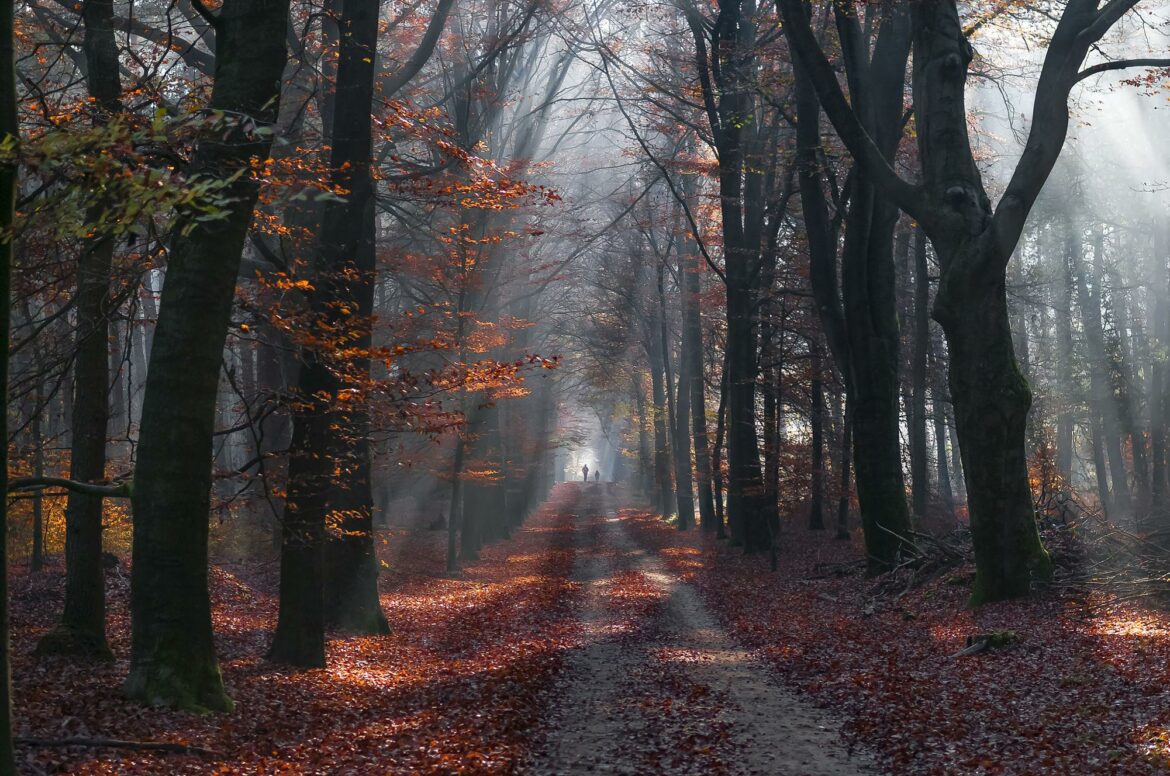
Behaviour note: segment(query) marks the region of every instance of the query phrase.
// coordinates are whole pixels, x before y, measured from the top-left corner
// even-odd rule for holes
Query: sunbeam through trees
[[[1170,772],[1170,137],[1170,3],[1165,0],[417,0],[19,0],[0,8],[0,287],[4,297],[5,525],[0,552],[0,774],[1137,774]]]

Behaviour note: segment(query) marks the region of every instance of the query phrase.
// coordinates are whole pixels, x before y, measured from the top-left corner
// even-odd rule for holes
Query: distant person
[[[589,472],[589,468],[587,464],[582,465],[583,482],[588,482]]]
[[[599,482],[600,476],[600,471],[598,470],[594,470],[594,483]]]

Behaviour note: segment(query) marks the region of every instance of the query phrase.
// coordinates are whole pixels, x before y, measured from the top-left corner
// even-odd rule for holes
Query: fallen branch
[[[189,744],[166,742],[140,741],[100,738],[87,738],[75,737],[58,739],[34,737],[15,737],[14,742],[18,745],[41,747],[61,747],[78,746],[83,747],[129,749],[187,754],[194,754],[222,759],[222,754],[209,749]]]
[[[980,639],[974,640],[968,636],[967,645],[965,648],[954,654],[950,657],[955,658],[977,654],[986,650],[989,646],[989,640],[985,639]]]
[[[839,563],[818,563],[813,566],[812,574],[804,579],[815,580],[846,577],[862,573],[866,565],[866,559]]]
[[[1009,646],[1018,642],[1020,638],[1016,631],[1007,630],[967,636],[966,647],[950,657],[955,658],[977,654],[993,648],[997,649]]]

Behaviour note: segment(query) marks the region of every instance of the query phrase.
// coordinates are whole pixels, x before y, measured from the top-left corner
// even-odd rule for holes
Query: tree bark
[[[721,370],[720,389],[720,397],[717,411],[715,440],[713,450],[713,487],[715,499],[716,521],[716,534],[719,539],[728,538],[724,527],[727,522],[724,496],[723,455],[726,426],[728,389],[727,352],[725,347],[723,366]]]
[[[824,406],[821,351],[819,343],[814,342],[810,344],[811,367],[810,414],[811,436],[811,468],[809,526],[811,530],[823,530],[825,526],[823,511],[824,447],[823,435],[824,415]]]
[[[294,420],[294,437],[309,442],[301,456],[312,471],[300,473],[321,495],[304,503],[294,503],[294,509],[308,508],[308,514],[295,517],[291,524],[312,523],[304,532],[306,542],[325,536],[322,582],[324,599],[323,626],[359,633],[387,633],[389,629],[378,596],[378,560],[373,541],[373,497],[370,484],[370,419],[365,386],[369,379],[374,285],[374,194],[371,174],[373,89],[379,6],[377,0],[344,0],[342,7],[330,160],[332,184],[347,191],[344,198],[326,203],[319,241],[312,311],[325,332],[341,330],[349,334],[351,355],[345,364],[329,363],[331,342],[323,350],[309,349],[302,372],[302,397],[311,398],[309,416],[299,412]],[[296,576],[297,536],[284,537],[293,544],[289,573]],[[289,579],[289,593],[301,590],[302,579]],[[311,431],[297,431],[297,424],[316,426]],[[316,632],[309,640],[315,651],[318,638]]]
[[[932,336],[930,340],[930,356],[932,377],[930,391],[936,452],[936,465],[939,495],[951,520],[956,520],[955,502],[948,456],[947,402],[945,396],[945,374],[940,362],[941,342],[936,342],[936,337]]]
[[[852,445],[852,414],[851,403],[846,394],[846,404],[843,422],[839,467],[840,471],[839,494],[837,517],[837,527],[836,538],[840,540],[846,540],[850,539],[849,524],[850,492],[851,486],[850,482]]]
[[[1071,258],[1076,247],[1073,243],[1079,243],[1081,237],[1070,222],[1065,224],[1065,244],[1060,254],[1059,276],[1056,285],[1057,295],[1054,313],[1055,317],[1058,355],[1057,369],[1059,384],[1063,392],[1057,414],[1056,465],[1058,471],[1066,483],[1071,483],[1072,465],[1074,454],[1073,444],[1075,428],[1072,397],[1066,393],[1072,391],[1075,384],[1073,372],[1074,355],[1072,325],[1074,280],[1071,265]]]
[[[811,285],[831,352],[845,380],[850,399],[852,439],[857,488],[870,573],[879,573],[894,566],[903,551],[910,526],[901,461],[898,377],[899,342],[894,281],[893,235],[899,211],[886,197],[876,198],[872,178],[861,166],[853,170],[839,290],[836,275],[836,234],[827,217],[818,158],[820,139],[816,75],[802,58],[796,68],[797,133],[802,204],[809,240]],[[906,61],[910,50],[910,24],[905,9],[887,12],[871,55],[855,13],[837,5],[835,15],[842,40],[851,92],[863,125],[873,131],[881,159],[892,159],[899,144]]]
[[[950,301],[956,279],[952,274],[936,301],[935,312],[946,330],[950,360],[950,386],[972,517],[971,525],[978,564],[972,604],[1028,595],[1033,583],[1051,577],[1051,561],[1040,544],[1030,490],[1024,441],[1031,393],[1014,360],[1004,281],[963,285],[963,315],[955,315]]]
[[[14,776],[16,770],[12,734],[12,708],[7,530],[0,530],[0,776]],[[0,8],[0,139],[11,138],[19,144],[18,96],[16,88],[15,40],[15,3],[5,3]],[[0,396],[4,397],[6,407],[9,391],[9,356],[11,300],[11,269],[13,262],[13,241],[7,237],[0,241]],[[14,225],[18,170],[15,163],[0,165],[0,234],[10,236]],[[0,492],[7,493],[9,455],[7,443],[0,452]],[[8,499],[3,499],[0,505],[0,525],[8,526]],[[8,439],[8,420],[5,412],[2,419],[3,439]]]
[[[654,435],[654,478],[656,490],[656,498],[655,507],[661,515],[669,515],[674,505],[673,486],[671,472],[671,454],[667,432],[666,386],[664,385],[663,358],[660,345],[654,343],[658,339],[653,324],[648,335],[651,341],[649,346],[652,393],[652,411]]]
[[[115,239],[105,234],[86,240],[77,267],[76,311],[77,323],[70,478],[82,482],[98,482],[105,479],[107,430],[109,414],[109,288]],[[68,654],[113,659],[106,641],[104,571],[101,563],[103,498],[70,491],[66,508],[66,588],[62,621],[37,644],[38,654]],[[82,6],[87,88],[96,110],[94,123],[101,126],[122,109],[118,51],[113,28],[114,10],[112,0],[90,0]],[[99,220],[101,204],[89,209],[90,221]]]
[[[920,229],[915,232],[914,258],[915,256],[913,317],[914,323],[914,346],[912,355],[911,376],[910,449],[911,457],[912,509],[915,519],[921,521],[926,517],[929,495],[928,458],[926,414],[927,364],[929,345],[929,284],[925,233]]]
[[[211,482],[212,435],[219,373],[241,255],[259,188],[249,171],[253,158],[267,158],[272,136],[254,129],[270,127],[276,118],[282,73],[287,59],[286,44],[289,6],[287,0],[225,0],[218,16],[216,69],[211,108],[226,112],[228,127],[214,126],[202,135],[190,167],[193,174],[227,180],[239,174],[226,191],[233,200],[222,220],[186,223],[173,240],[149,365],[133,498],[134,530],[131,587],[132,646],[130,674],[124,687],[129,696],[149,704],[225,711],[234,705],[225,694],[214,648],[208,587],[207,548]]]
[[[671,365],[671,346],[665,288],[665,262],[670,256],[666,256],[660,264],[657,279],[660,350],[662,355],[669,412],[671,442],[678,530],[688,530],[694,522],[694,494],[692,484],[692,476],[690,435],[687,430],[690,414],[690,395],[684,376],[688,368],[685,362],[687,355],[685,347],[682,352],[676,391]],[[680,260],[680,273],[683,264]]]
[[[704,355],[700,304],[702,259],[696,250],[688,250],[681,265],[684,328],[682,345],[685,356],[680,379],[689,394],[690,422],[694,448],[700,527],[705,532],[714,531],[715,511],[712,481],[710,446],[707,429],[706,402],[703,361]]]

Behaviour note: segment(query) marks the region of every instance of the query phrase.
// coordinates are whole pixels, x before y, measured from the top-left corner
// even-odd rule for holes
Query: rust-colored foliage
[[[398,531],[382,548],[387,566],[381,577],[382,602],[393,632],[387,637],[333,638],[328,669],[294,672],[277,668],[261,659],[276,616],[272,568],[259,564],[214,568],[212,578],[215,626],[226,686],[237,704],[232,714],[211,716],[142,708],[121,698],[119,687],[128,651],[127,575],[122,568],[111,571],[111,644],[118,659],[111,665],[95,665],[64,658],[32,658],[29,653],[36,638],[52,624],[60,593],[60,569],[15,579],[14,616],[17,734],[51,738],[86,737],[184,742],[213,750],[222,757],[86,748],[21,749],[26,767],[61,773],[96,774],[265,773],[270,774],[399,773],[508,773],[513,771],[548,700],[546,689],[566,646],[572,644],[569,519],[562,510],[563,490],[508,542],[485,549],[481,561],[466,565],[459,579],[442,576],[441,536],[427,531]]]
[[[627,512],[642,543],[657,548],[675,573],[698,586],[707,603],[745,645],[758,651],[777,672],[817,700],[846,717],[845,734],[877,751],[890,771],[900,774],[1031,774],[1164,773],[1170,765],[1170,711],[1163,700],[1170,677],[1170,614],[1137,606],[1095,607],[1101,601],[1058,589],[1021,601],[988,605],[973,611],[965,607],[974,568],[962,567],[904,595],[875,596],[877,583],[857,574],[842,576],[820,573],[826,566],[858,561],[862,558],[860,542],[843,543],[802,528],[786,529],[781,544],[778,574],[768,572],[765,559],[751,558],[701,537],[672,530],[651,514]],[[955,658],[969,634],[1013,631],[1020,639],[1010,647],[971,657]]]

